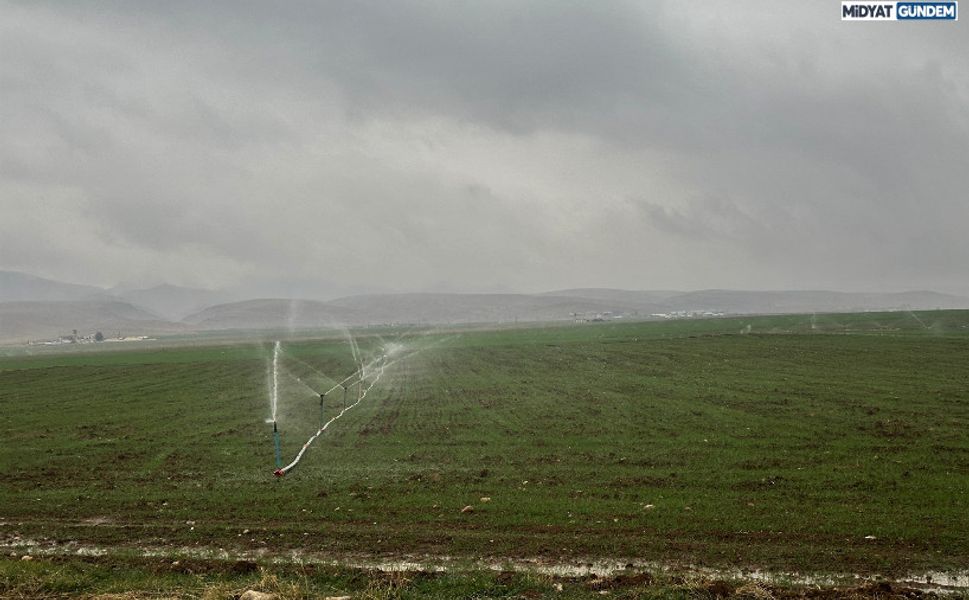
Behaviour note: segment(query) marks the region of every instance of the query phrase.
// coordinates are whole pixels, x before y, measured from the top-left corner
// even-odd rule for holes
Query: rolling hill
[[[416,293],[412,294],[389,294],[352,296],[329,301],[330,305],[357,309],[370,323],[455,323],[571,320],[574,313],[593,315],[607,312],[633,314],[641,314],[646,306],[616,301],[561,296],[514,294],[466,294]]]
[[[230,295],[223,292],[163,284],[152,288],[123,291],[117,296],[128,302],[144,308],[168,320],[177,321],[211,306],[230,301]]]
[[[151,335],[180,332],[188,329],[185,325],[162,320],[147,312],[130,304],[118,301],[90,300],[91,301],[13,302],[0,302],[0,343],[22,343],[28,340],[49,339],[71,334],[75,328],[80,335],[90,335],[100,330],[107,336],[121,335],[126,336]]]
[[[98,287],[64,283],[16,272],[0,271],[0,342],[10,343],[69,334],[74,329],[87,334],[96,330],[131,335],[218,330],[309,329],[376,324],[436,324],[562,321],[603,317],[648,318],[652,315],[685,313],[768,314],[969,308],[969,298],[928,291],[893,293],[853,293],[829,291],[776,291],[706,290],[687,292],[664,290],[631,290],[600,288],[573,288],[534,294],[405,293],[356,295],[330,300],[257,299],[229,302],[230,292],[163,285],[145,289],[103,289]]]
[[[945,308],[969,308],[969,299],[930,291],[917,291],[897,293],[854,293],[823,291],[763,291],[705,290],[680,294],[664,301],[674,310],[689,311],[704,310],[738,314],[749,314],[754,313],[771,314],[811,312],[848,312],[878,310],[911,310]]]
[[[350,324],[360,324],[366,321],[356,310],[313,300],[269,299],[259,299],[223,304],[209,307],[184,319],[183,323],[200,330],[259,329],[308,329],[332,327]]]
[[[880,310],[919,310],[957,308],[969,308],[969,298],[929,291],[914,291],[895,293],[859,293],[803,290],[783,291],[705,290],[686,292],[660,291],[635,291],[616,289],[588,288],[546,292],[543,296],[564,296],[614,302],[653,312],[719,312],[731,314],[774,314],[816,312],[846,312]]]

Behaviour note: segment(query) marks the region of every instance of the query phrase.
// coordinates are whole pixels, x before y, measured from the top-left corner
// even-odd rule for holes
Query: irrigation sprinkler
[[[282,467],[281,444],[280,435],[278,431],[277,425],[276,421],[273,421],[273,433],[274,445],[275,461],[277,470]]]
[[[367,365],[360,364],[357,370],[349,375],[341,381],[335,383],[333,387],[323,393],[315,392],[320,396],[321,425],[318,431],[309,437],[289,464],[280,467],[279,445],[277,440],[277,467],[273,474],[277,477],[282,477],[298,465],[309,447],[324,433],[329,426],[342,417],[349,410],[357,406],[376,385],[389,365],[387,361],[388,356],[384,355],[371,363],[380,365],[371,373],[367,373]],[[343,387],[343,410],[324,422],[325,396],[339,388]],[[348,404],[348,391],[355,383],[357,387],[357,397],[353,403]],[[367,376],[371,377],[370,381],[363,381]],[[364,390],[364,383],[368,384]],[[276,431],[274,418],[274,432]]]

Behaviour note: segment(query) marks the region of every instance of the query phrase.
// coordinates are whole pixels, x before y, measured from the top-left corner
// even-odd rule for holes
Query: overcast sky
[[[537,291],[567,287],[901,290],[926,288],[969,293],[969,31],[966,23],[841,23],[839,2],[627,2],[615,1],[403,2],[4,2],[0,2],[0,267],[81,283],[237,287],[278,295],[335,295],[358,291]]]

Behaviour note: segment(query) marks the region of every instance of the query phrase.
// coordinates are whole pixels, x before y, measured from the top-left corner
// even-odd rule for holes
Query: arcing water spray
[[[272,367],[271,398],[271,408],[273,429],[274,451],[277,470],[282,467],[281,441],[277,423],[278,387],[280,342],[276,341],[274,345]]]
[[[364,389],[364,379],[358,377],[359,372],[354,373],[326,392],[332,391],[338,387],[344,387],[344,391],[355,383],[358,387],[357,397],[356,401],[349,405],[345,405],[340,412],[321,425],[317,432],[306,441],[291,463],[274,471],[274,476],[281,477],[290,471],[298,464],[309,447],[332,423],[340,418],[348,411],[362,402],[368,393],[378,382],[388,364],[384,360],[383,356],[376,361],[380,363],[372,373],[373,378]],[[321,412],[322,410],[322,397],[326,395],[324,392],[321,396]],[[357,380],[347,384],[348,381],[355,378]]]
[[[280,467],[277,460],[277,469],[273,472],[276,477],[283,477],[298,464],[309,447],[332,423],[339,419],[348,411],[360,404],[378,382],[386,369],[395,363],[419,352],[418,350],[393,358],[404,350],[404,345],[392,343],[384,346],[385,352],[371,362],[366,364],[359,362],[357,370],[320,395],[321,425],[317,432],[310,437],[303,445],[292,462],[285,466]],[[344,403],[342,411],[323,423],[324,397],[341,387],[343,388]],[[349,388],[357,384],[357,399],[351,404],[347,405],[347,396]],[[365,388],[366,378],[372,378]]]

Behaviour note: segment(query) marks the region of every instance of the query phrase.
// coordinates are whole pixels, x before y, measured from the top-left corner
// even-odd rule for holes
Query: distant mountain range
[[[332,300],[327,304],[348,308],[352,308],[374,322],[387,323],[450,323],[473,322],[544,321],[570,319],[575,314],[593,314],[605,312],[640,312],[640,308],[630,303],[606,301],[590,298],[550,295],[500,294],[419,293],[406,294],[383,294],[354,296]]]
[[[556,296],[573,297],[612,302],[620,302],[632,305],[648,305],[661,304],[669,299],[685,293],[681,291],[635,291],[619,289],[599,288],[576,288],[546,292],[540,295],[549,296]]]
[[[75,328],[82,336],[96,331],[127,336],[214,330],[307,329],[375,324],[435,324],[561,321],[576,319],[649,318],[671,318],[700,314],[763,314],[952,308],[969,308],[969,298],[928,291],[893,293],[852,293],[825,291],[738,291],[734,290],[672,291],[641,291],[594,288],[565,289],[538,294],[467,294],[445,293],[374,294],[345,297],[333,300],[239,299],[226,292],[162,285],[144,289],[109,289],[60,282],[21,273],[0,271],[0,343],[22,343],[26,340],[69,335]]]
[[[761,291],[705,290],[678,294],[665,299],[662,303],[674,311],[710,311],[737,314],[770,314],[820,312],[844,312],[874,310],[883,310],[965,308],[969,307],[969,298],[928,291],[916,291],[896,293],[854,293],[823,291]]]
[[[217,305],[205,309],[184,319],[184,323],[188,324],[199,330],[262,329],[306,329],[365,324],[366,320],[363,315],[354,310],[319,301],[282,299],[256,299]]]
[[[0,302],[43,301],[63,301],[87,299],[105,293],[103,289],[97,287],[59,282],[18,272],[0,271]]]
[[[125,336],[150,335],[189,331],[191,327],[180,322],[183,317],[212,305],[233,299],[228,293],[166,285],[145,289],[111,289],[61,282],[18,272],[0,271],[0,343],[23,342],[27,340],[45,339],[72,334],[75,329],[82,335],[89,335],[101,330],[106,336],[120,333]]]
[[[168,320],[177,321],[211,306],[232,300],[232,295],[222,292],[163,284],[152,288],[131,290],[120,293],[119,297],[133,304],[144,308]]]
[[[75,329],[80,336],[92,335],[100,330],[106,336],[133,336],[177,333],[189,330],[185,325],[160,319],[150,313],[124,302],[105,300],[76,300],[70,301],[0,302],[0,343],[22,343],[31,340],[51,339],[71,335]]]
[[[176,286],[165,284],[146,289],[126,288],[116,288],[108,289],[92,286],[60,282],[23,273],[7,271],[0,271],[0,302],[47,301],[113,301],[119,299],[134,304],[167,320],[178,320],[190,314],[212,305],[229,301],[233,299],[231,295],[224,292]]]

